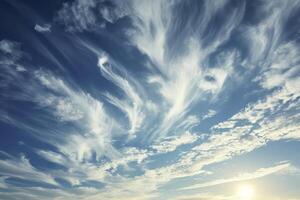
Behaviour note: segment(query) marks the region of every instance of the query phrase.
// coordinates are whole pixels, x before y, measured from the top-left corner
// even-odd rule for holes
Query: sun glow
[[[254,195],[254,190],[252,186],[250,185],[243,185],[241,186],[240,186],[238,190],[238,194],[239,200],[248,200],[253,199]]]

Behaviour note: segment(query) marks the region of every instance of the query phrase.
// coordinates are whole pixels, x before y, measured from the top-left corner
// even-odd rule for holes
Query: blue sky
[[[300,200],[300,194],[300,86],[300,0],[253,0],[249,1],[237,0],[196,1],[188,0],[111,0],[62,0],[43,1],[35,0],[5,0],[0,3],[0,199],[7,200],[61,200],[77,199],[92,200],[118,199],[139,200],[251,200]]]

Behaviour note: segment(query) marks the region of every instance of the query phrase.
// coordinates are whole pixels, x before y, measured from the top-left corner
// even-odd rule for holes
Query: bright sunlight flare
[[[248,200],[253,199],[254,194],[254,190],[252,186],[250,185],[243,185],[239,187],[238,192],[238,196],[240,200]]]

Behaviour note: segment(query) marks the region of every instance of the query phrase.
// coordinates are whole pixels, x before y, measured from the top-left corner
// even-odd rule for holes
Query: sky
[[[152,0],[25,0],[1,0],[0,8],[0,200],[176,200],[300,200],[300,0]]]

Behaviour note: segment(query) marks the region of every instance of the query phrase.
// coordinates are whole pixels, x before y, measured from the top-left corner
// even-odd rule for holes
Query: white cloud
[[[85,1],[81,0],[76,0],[73,2],[68,2],[64,3],[62,9],[58,11],[58,19],[64,23],[67,31],[71,31],[72,32],[77,31],[81,32],[88,29],[92,28],[95,25],[96,21],[96,17],[93,11],[93,10],[96,6],[96,1],[94,0],[89,0]]]
[[[23,66],[19,65],[16,67],[16,70],[19,72],[23,72],[27,71]]]
[[[16,60],[20,58],[23,54],[23,52],[21,50],[20,43],[5,39],[4,39],[0,41],[0,51],[1,51],[5,54],[11,56],[12,60]]]
[[[222,184],[235,182],[244,181],[248,181],[254,179],[260,178],[268,175],[276,173],[289,167],[290,165],[289,163],[285,162],[286,163],[281,163],[277,165],[271,167],[265,168],[261,168],[256,170],[256,171],[248,173],[243,173],[231,178],[223,179],[219,179],[208,182],[201,183],[190,186],[183,188],[184,189],[197,189],[201,188],[210,187]]]
[[[109,157],[113,156],[114,157],[117,152],[111,144],[111,138],[118,128],[116,123],[110,117],[107,112],[106,112],[102,102],[94,98],[90,95],[72,87],[61,79],[48,72],[40,70],[34,73],[35,78],[38,82],[35,83],[36,90],[40,91],[35,96],[31,96],[31,101],[38,103],[41,107],[49,108],[48,112],[52,112],[56,116],[59,121],[66,122],[72,122],[74,126],[78,128],[78,132],[63,132],[63,137],[59,138],[54,137],[52,140],[46,140],[50,138],[43,138],[48,142],[50,142],[71,159],[80,162],[84,160],[89,161],[95,153],[97,159],[104,155],[104,154]],[[51,134],[47,136],[51,138]]]
[[[106,94],[107,98],[108,98],[110,103],[111,103],[117,107],[125,113],[129,120],[131,125],[129,132],[131,134],[135,134],[135,132],[139,130],[142,124],[145,117],[145,115],[143,109],[143,103],[141,98],[136,90],[130,82],[124,78],[114,72],[112,67],[113,67],[107,55],[103,54],[99,57],[98,62],[98,66],[100,69],[103,76],[114,83],[116,85],[123,91],[125,95],[125,99],[120,99],[113,96],[109,94]]]
[[[229,200],[234,198],[231,196],[221,195],[205,193],[201,194],[202,193],[198,194],[200,193],[196,194],[186,194],[180,195],[174,198],[174,200],[200,200],[198,199],[205,200]]]
[[[43,172],[38,170],[32,166],[28,159],[27,159],[24,155],[19,158],[16,158],[12,157],[4,160],[0,160],[0,167],[1,175],[5,176],[5,177],[9,178],[13,177],[14,178],[19,178],[25,180],[32,181],[40,183],[47,183],[53,185],[57,185],[57,184],[53,177]]]
[[[65,161],[66,159],[60,154],[54,152],[41,150],[37,152],[39,153],[38,154],[48,160],[55,163],[60,164],[66,164]]]
[[[4,92],[5,89],[11,86],[19,88],[23,86],[16,81],[21,75],[25,75],[27,71],[27,67],[25,66],[22,59],[28,55],[26,53],[22,51],[21,47],[21,43],[13,41],[6,39],[4,39],[0,41],[0,65],[1,69],[0,78],[1,79],[0,88],[3,89],[2,95],[7,97],[10,96],[11,98],[18,99],[18,97],[14,96],[15,97],[11,97],[11,92]],[[9,117],[5,114],[6,116],[2,118],[4,118],[8,119]],[[14,121],[14,119],[10,119],[10,121]],[[0,108],[1,109],[5,110],[6,109],[4,108]],[[4,114],[8,112],[4,111]],[[24,95],[19,95],[22,96]]]
[[[268,17],[263,18],[261,22],[257,25],[248,27],[244,27],[246,31],[244,33],[245,39],[249,42],[247,47],[250,47],[250,62],[257,63],[264,66],[264,59],[268,58],[269,54],[274,52],[277,47],[281,42],[281,38],[283,30],[283,26],[287,19],[289,15],[293,14],[296,10],[296,8],[300,5],[298,1],[280,1],[270,2],[264,1],[264,6],[260,7],[257,12],[260,12],[261,15],[265,15]]]
[[[5,180],[7,177],[3,176],[1,176],[0,179],[0,188],[2,189],[7,188],[7,186]]]
[[[205,119],[213,117],[217,114],[217,111],[211,109],[209,110],[208,110],[207,114],[202,117],[202,119]]]
[[[163,71],[163,65],[165,64],[164,60],[166,44],[166,37],[167,31],[170,25],[171,10],[170,9],[172,2],[156,1],[158,2],[140,1],[133,1],[132,4],[131,10],[132,15],[131,16],[134,21],[135,26],[137,27],[137,31],[133,32],[132,39],[133,43],[136,44],[139,49],[150,57],[153,62],[155,62]]]
[[[189,133],[191,132],[187,132],[179,136],[177,136],[167,137],[162,141],[157,144],[155,144],[151,147],[156,150],[157,150],[158,153],[165,153],[170,152],[176,150],[179,146],[192,143],[196,141],[199,137],[196,135]]]
[[[124,6],[125,5],[121,6],[120,5],[116,7],[110,6],[112,7],[106,6],[100,6],[99,11],[101,15],[106,21],[110,23],[114,23],[119,19],[127,15],[128,14]],[[122,4],[122,2],[117,2],[120,4]],[[125,0],[124,3],[125,4],[126,4]]]
[[[100,28],[105,28],[107,22],[111,23],[115,23],[119,19],[126,15],[126,9],[122,6],[117,7],[113,6],[109,6],[105,1],[87,0],[76,0],[72,2],[65,2],[62,7],[57,14],[57,18],[58,22],[64,24],[66,30],[72,32],[96,31]],[[119,4],[123,4],[122,2],[118,2]]]
[[[193,170],[198,170],[207,165],[214,163],[220,162],[233,157],[253,150],[264,145],[269,141],[272,141],[284,139],[299,139],[299,124],[296,123],[299,119],[299,115],[295,114],[289,114],[289,112],[296,108],[298,104],[297,98],[298,94],[284,88],[267,97],[267,98],[251,105],[251,104],[242,111],[236,114],[226,121],[215,126],[211,135],[206,142],[194,147],[191,152],[187,153],[181,161],[183,163],[188,163],[193,162]],[[283,111],[285,107],[289,109],[284,111]],[[224,130],[224,128],[229,128],[228,130]],[[240,122],[237,126],[236,122]]]
[[[123,66],[93,43],[84,42],[79,39],[72,40],[79,47],[85,47],[86,52],[93,54],[98,60],[94,67],[98,66],[102,76],[118,87],[117,91],[102,92],[103,96],[98,98],[82,89],[69,79],[65,71],[59,76],[45,70],[36,70],[18,65],[15,69],[25,72],[29,79],[22,77],[21,73],[13,74],[12,82],[17,89],[14,97],[35,103],[46,113],[47,117],[36,115],[28,116],[29,120],[39,122],[43,129],[22,123],[1,110],[1,119],[31,132],[37,138],[52,145],[57,152],[46,150],[36,150],[38,155],[51,162],[64,166],[66,170],[49,170],[47,175],[36,169],[25,158],[19,159],[10,158],[0,162],[6,176],[34,180],[42,179],[49,183],[60,185],[52,180],[56,177],[61,178],[74,187],[68,192],[63,189],[47,191],[43,189],[15,189],[17,197],[55,199],[143,199],[159,198],[164,185],[172,180],[207,173],[202,169],[206,166],[217,163],[251,151],[272,141],[287,139],[300,140],[299,127],[300,116],[297,112],[299,105],[299,79],[298,75],[299,51],[296,43],[290,42],[284,44],[281,40],[281,22],[287,15],[283,13],[287,8],[289,14],[294,4],[267,2],[264,8],[272,13],[262,21],[248,27],[245,33],[248,42],[249,58],[242,60],[242,53],[233,48],[223,52],[222,47],[239,25],[244,15],[245,3],[239,4],[231,10],[218,27],[210,27],[210,23],[220,11],[225,10],[228,1],[203,1],[204,10],[189,13],[187,21],[178,18],[176,9],[182,8],[178,1],[146,1],[114,2],[116,8],[102,6],[102,1],[87,0],[77,0],[62,4],[63,8],[58,13],[58,18],[65,26],[67,30],[73,32],[94,31],[103,23],[113,23],[126,14],[131,20],[133,30],[128,30],[129,42],[148,58],[147,73],[138,75],[130,72],[131,67]],[[243,79],[252,73],[238,74],[239,65],[253,71],[254,67],[259,73],[255,80],[265,92],[259,100],[252,102],[231,117],[212,126],[206,134],[195,132],[203,119],[215,116],[217,111],[222,115],[222,104],[216,101],[230,94],[230,90],[250,84]],[[228,179],[221,179],[196,185],[191,187],[206,187],[225,183],[262,177],[287,167],[288,163],[282,163],[274,167],[263,168]],[[21,55],[17,44],[2,39],[0,43],[0,50],[7,57]],[[89,181],[101,181],[105,186],[104,190],[84,185]],[[229,197],[200,194],[189,198],[216,199],[225,199]],[[126,120],[121,119],[123,115],[116,116],[107,103],[109,103],[124,114]],[[1,61],[1,65],[14,65],[17,57]],[[50,27],[36,25],[36,31],[50,31]],[[271,28],[274,27],[274,37],[269,37]],[[197,114],[205,112],[208,108],[212,108],[202,117]],[[61,51],[67,60],[72,59]],[[213,59],[214,66],[210,66],[210,59]],[[45,54],[51,60],[51,54]],[[135,140],[125,140],[124,137]],[[259,62],[266,58],[264,63]],[[199,20],[188,21],[195,18]]]
[[[16,47],[16,43],[12,42],[8,40],[1,40],[0,43],[0,50],[4,52],[5,53],[12,54],[14,50]]]
[[[299,55],[298,57],[300,51],[297,45],[291,42],[287,43],[284,43],[279,46],[274,52],[274,53],[270,59],[270,68],[269,68],[259,77],[260,81],[260,83],[264,88],[269,89],[287,84],[289,84],[288,82],[293,80],[293,79],[297,80],[297,73],[299,72],[298,67],[299,69],[299,60],[300,62]]]
[[[51,32],[51,25],[50,24],[46,24],[42,25],[36,24],[34,28],[37,32]]]
[[[215,11],[216,12],[226,4],[226,0],[214,4],[210,4],[205,2],[205,6],[211,6],[212,12],[204,12],[203,21],[193,25],[196,27],[187,27],[185,30],[185,38],[180,41],[173,40],[170,44],[168,40],[176,29],[177,17],[172,9],[177,6],[177,2],[170,2],[160,1],[154,2],[140,1],[133,1],[129,17],[131,17],[137,30],[130,32],[129,36],[133,44],[138,47],[141,52],[147,55],[154,65],[150,70],[154,72],[158,68],[162,75],[154,73],[148,77],[148,81],[153,87],[158,88],[158,95],[162,96],[165,114],[162,121],[157,130],[152,133],[150,138],[154,140],[158,138],[163,137],[172,131],[174,124],[183,119],[194,104],[198,101],[207,98],[206,91],[211,91],[215,96],[219,93],[226,79],[230,73],[232,66],[227,67],[227,64],[223,67],[204,70],[205,62],[206,57],[228,38],[231,32],[238,24],[242,18],[243,9],[236,9],[224,24],[221,29],[215,40],[216,42],[204,48],[201,41],[197,39],[203,32],[202,28],[196,29],[197,26],[205,28]],[[178,47],[179,54],[171,55],[172,49]],[[207,76],[212,76],[214,81],[205,81]],[[234,56],[228,56],[227,60],[231,61],[234,60]]]

